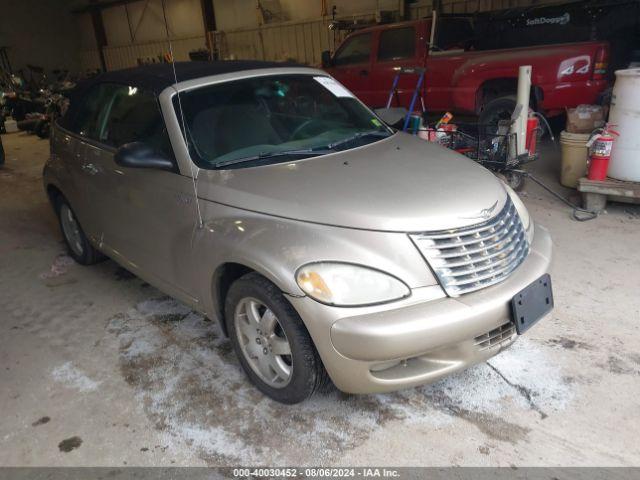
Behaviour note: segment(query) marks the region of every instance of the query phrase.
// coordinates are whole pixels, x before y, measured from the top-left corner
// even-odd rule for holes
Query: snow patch
[[[69,266],[76,262],[69,256],[65,254],[59,254],[53,261],[49,271],[40,274],[38,278],[45,279],[49,279],[57,277],[66,273]]]
[[[53,379],[60,383],[64,384],[68,387],[78,390],[81,392],[89,392],[97,389],[101,382],[95,381],[90,378],[77,368],[71,363],[71,362],[67,362],[53,369],[51,373]]]
[[[215,322],[210,322],[184,305],[167,297],[143,301],[127,312],[112,318],[109,328],[119,339],[121,368],[148,416],[154,421],[170,446],[185,445],[194,447],[194,453],[212,464],[257,464],[267,456],[278,464],[320,465],[359,445],[390,420],[437,428],[446,427],[455,421],[458,411],[504,416],[513,408],[530,409],[533,402],[538,410],[561,410],[571,401],[572,392],[562,379],[560,370],[547,357],[548,348],[523,337],[487,364],[482,364],[451,376],[435,384],[388,394],[361,396],[349,396],[339,392],[321,393],[299,405],[282,405],[270,400],[251,385],[239,364],[228,340],[223,336]],[[293,439],[297,449],[285,448]]]
[[[511,348],[492,358],[488,363],[497,369],[503,377],[507,379],[511,384],[523,387],[530,393],[532,401],[541,409],[547,411],[556,411],[564,409],[569,403],[573,397],[573,390],[563,381],[561,368],[556,364],[550,362],[546,354],[547,348],[540,345],[525,337],[521,337]],[[520,405],[524,405],[527,403],[522,395],[518,395]]]

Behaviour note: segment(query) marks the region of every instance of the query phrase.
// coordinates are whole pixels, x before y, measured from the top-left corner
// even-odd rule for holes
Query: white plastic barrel
[[[631,69],[615,71],[616,80],[613,90],[609,122],[613,129],[620,134],[614,142],[607,176],[621,180],[640,182],[640,68]]]

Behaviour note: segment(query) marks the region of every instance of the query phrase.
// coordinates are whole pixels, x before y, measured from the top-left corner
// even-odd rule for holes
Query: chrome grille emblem
[[[458,218],[465,219],[488,219],[492,216],[493,212],[497,206],[499,201],[495,200],[497,201],[491,206],[487,208],[481,210],[479,214],[475,216],[467,217],[460,217]]]
[[[529,252],[528,240],[519,216],[511,200],[507,199],[505,206],[499,213],[483,222],[469,227],[433,232],[427,232],[409,235],[433,270],[448,296],[457,296],[496,284],[506,279],[525,259]],[[482,212],[484,216],[487,211],[492,211],[497,207],[497,203]]]

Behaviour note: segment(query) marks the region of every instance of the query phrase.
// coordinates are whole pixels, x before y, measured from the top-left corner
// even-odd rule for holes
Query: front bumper
[[[447,297],[439,286],[415,289],[410,299],[383,306],[352,309],[325,306],[307,297],[289,298],[307,326],[330,377],[340,390],[352,393],[370,393],[390,391],[436,381],[444,376],[490,358],[515,340],[515,330],[511,324],[510,301],[514,295],[549,270],[553,243],[546,229],[536,224],[534,238],[529,256],[505,281],[482,290],[455,298]]]

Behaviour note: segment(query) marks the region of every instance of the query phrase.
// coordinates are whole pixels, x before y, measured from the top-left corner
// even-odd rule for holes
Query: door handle
[[[362,70],[358,73],[362,76],[367,76],[369,72],[366,70]]]
[[[86,164],[83,164],[82,167],[81,167],[83,171],[87,172],[89,174],[94,175],[98,173],[99,171],[99,169],[94,165],[90,163]]]

